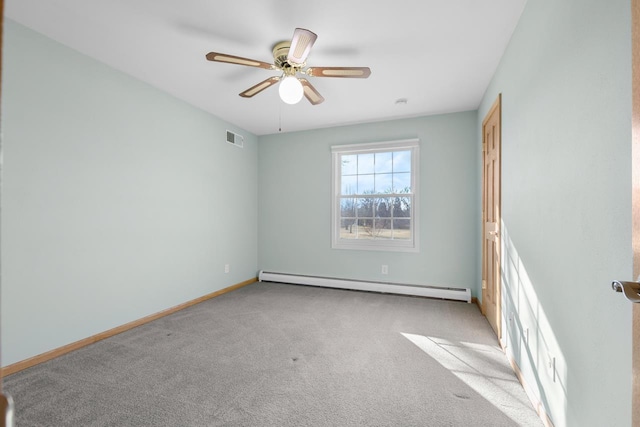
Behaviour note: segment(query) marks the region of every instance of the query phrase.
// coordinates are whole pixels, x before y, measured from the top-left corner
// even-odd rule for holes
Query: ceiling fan
[[[272,49],[274,60],[274,65],[261,61],[215,52],[211,52],[206,55],[206,59],[210,61],[228,63],[261,68],[269,70],[277,70],[283,73],[279,76],[273,76],[240,93],[241,97],[252,97],[280,81],[279,93],[282,100],[290,105],[299,102],[304,95],[313,106],[323,102],[324,98],[306,78],[297,77],[298,73],[311,77],[368,78],[371,72],[368,67],[306,67],[306,60],[313,45],[317,38],[316,34],[306,29],[296,28],[291,41],[283,41],[276,44]]]

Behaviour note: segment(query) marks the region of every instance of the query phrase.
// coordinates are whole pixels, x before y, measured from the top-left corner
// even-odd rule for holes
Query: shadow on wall
[[[536,293],[536,289],[527,272],[525,264],[519,255],[506,224],[502,221],[502,269],[501,273],[502,287],[502,330],[506,331],[502,339],[507,355],[515,361],[523,375],[525,384],[525,390],[532,400],[541,404],[543,410],[556,426],[566,425],[567,416],[567,377],[568,369],[565,358],[551,326]]]

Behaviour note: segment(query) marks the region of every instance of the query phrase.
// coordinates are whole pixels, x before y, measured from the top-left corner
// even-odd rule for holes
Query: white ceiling
[[[280,125],[283,132],[477,109],[527,0],[344,0],[305,1],[283,0],[68,0],[5,0],[6,16],[70,47],[150,84],[257,135],[277,133]],[[278,72],[256,68],[206,61],[205,54],[212,51],[272,62],[271,48],[277,42],[290,39],[296,27],[306,28],[319,35],[306,62],[310,66],[369,66],[373,73],[366,79],[309,78],[325,99],[324,103],[312,107],[304,98],[298,105],[290,106],[279,101],[277,87],[272,87],[252,98],[241,98],[237,94]],[[399,98],[407,98],[406,106],[395,104]]]

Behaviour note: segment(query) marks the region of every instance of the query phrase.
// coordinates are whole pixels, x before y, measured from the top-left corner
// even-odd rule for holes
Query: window
[[[332,147],[333,165],[332,246],[338,249],[386,250],[391,251],[417,251],[417,196],[419,144],[417,139],[391,142],[336,146]]]

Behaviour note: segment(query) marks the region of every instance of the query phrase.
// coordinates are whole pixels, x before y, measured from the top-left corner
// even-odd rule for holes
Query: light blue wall
[[[631,426],[631,305],[610,289],[612,279],[631,280],[631,65],[630,0],[529,0],[516,30],[479,109],[480,123],[498,94],[503,94],[502,125],[502,188],[504,291],[505,343],[525,374],[525,379],[545,405],[556,426]],[[547,364],[550,356],[556,358],[557,376],[555,383]]]
[[[2,365],[7,365],[255,276],[257,269],[405,283],[469,287],[479,297],[480,123],[499,92],[503,94],[503,185],[504,343],[523,371],[527,383],[544,404],[556,426],[630,425],[631,306],[609,288],[612,278],[631,279],[630,200],[631,105],[629,0],[529,0],[515,33],[480,106],[479,111],[256,137],[9,21],[6,25],[3,92],[2,289]],[[330,237],[331,146],[417,137],[421,140],[420,253],[402,253],[331,250]],[[246,135],[244,150],[223,142],[226,127]],[[556,379],[547,366],[549,357],[556,359]],[[380,264],[389,264],[389,275],[380,275]],[[231,263],[231,273],[224,274],[224,263]]]
[[[259,268],[269,271],[426,285],[468,287],[477,292],[477,261],[479,241],[479,210],[477,187],[480,146],[476,138],[477,126],[477,112],[460,113],[265,136],[259,138]],[[347,250],[331,249],[331,146],[338,145],[416,138],[420,138],[420,253]],[[381,275],[381,264],[389,265],[389,275]]]
[[[257,261],[257,137],[8,20],[5,27],[2,122],[3,137],[2,240],[2,366],[8,365],[256,276]],[[245,135],[244,150],[225,143],[226,128]],[[232,267],[229,274],[223,273],[226,262]]]

